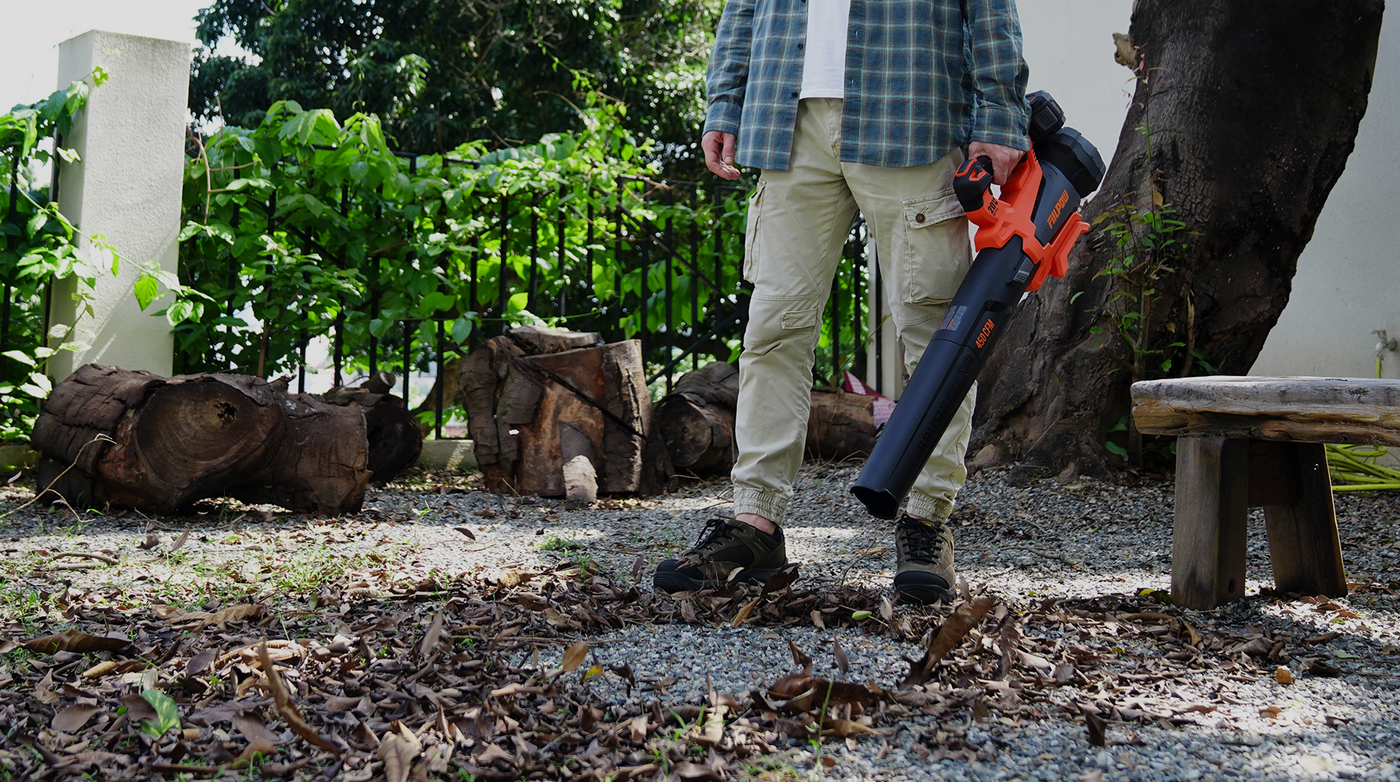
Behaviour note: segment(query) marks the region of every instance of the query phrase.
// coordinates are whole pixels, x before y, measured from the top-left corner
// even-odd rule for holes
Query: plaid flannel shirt
[[[978,140],[1026,150],[1029,113],[1023,97],[1029,72],[1023,58],[1020,28],[1013,0],[851,0],[846,53],[841,161],[902,168],[934,162],[954,148]],[[705,128],[737,135],[736,163],[763,169],[786,169],[792,146],[802,77],[807,18],[807,0],[728,0],[722,14],[707,78],[708,107]]]

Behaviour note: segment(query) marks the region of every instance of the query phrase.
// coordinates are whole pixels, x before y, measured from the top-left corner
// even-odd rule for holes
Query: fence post
[[[58,84],[63,88],[101,66],[110,75],[106,84],[94,90],[63,145],[78,152],[81,161],[59,168],[59,208],[86,236],[101,235],[121,256],[120,274],[113,278],[108,261],[84,238],[80,252],[96,267],[98,281],[90,317],[73,300],[74,280],[55,283],[50,322],[74,327],[73,340],[87,346],[76,352],[61,352],[50,361],[50,374],[61,380],[82,364],[93,362],[168,375],[173,371],[173,336],[164,317],[152,314],[172,302],[168,296],[142,313],[132,292],[142,264],[152,260],[172,274],[176,273],[182,185],[186,107],[191,51],[188,43],[91,30],[60,45]]]
[[[904,385],[904,368],[903,355],[885,296],[886,281],[881,273],[876,245],[872,238],[867,244],[867,260],[871,284],[867,294],[868,321],[865,348],[867,352],[867,367],[866,384],[889,398],[897,400],[902,393]]]

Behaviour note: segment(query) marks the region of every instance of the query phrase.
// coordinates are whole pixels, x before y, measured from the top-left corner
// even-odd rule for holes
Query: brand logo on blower
[[[995,327],[994,322],[989,318],[985,323],[975,343],[979,349],[985,347],[988,340]]]
[[[1051,226],[1057,224],[1063,209],[1066,205],[1068,200],[1068,192],[1064,192],[1061,196],[1051,213],[1049,222]]]

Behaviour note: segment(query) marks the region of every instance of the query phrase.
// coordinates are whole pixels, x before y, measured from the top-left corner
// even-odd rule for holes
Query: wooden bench
[[[1175,605],[1205,610],[1244,596],[1247,509],[1263,506],[1275,588],[1282,592],[1339,597],[1347,592],[1324,443],[1400,445],[1400,380],[1219,376],[1138,382],[1132,385],[1133,417],[1140,433],[1178,436],[1171,593]]]

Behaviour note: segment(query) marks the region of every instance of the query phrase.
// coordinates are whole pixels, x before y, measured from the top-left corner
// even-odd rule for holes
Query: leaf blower
[[[998,199],[990,192],[993,165],[986,155],[965,163],[955,176],[954,191],[972,223],[978,226],[975,242],[977,255],[880,436],[852,492],[875,517],[892,520],[919,473],[940,440],[1024,294],[1039,289],[1047,276],[1064,277],[1071,245],[1090,228],[1076,211],[1082,199],[1098,188],[1106,170],[1098,151],[1074,129],[1065,128],[1063,111],[1047,93],[1037,92],[1027,97],[1031,110],[1030,136],[1033,147],[1014,170]]]

